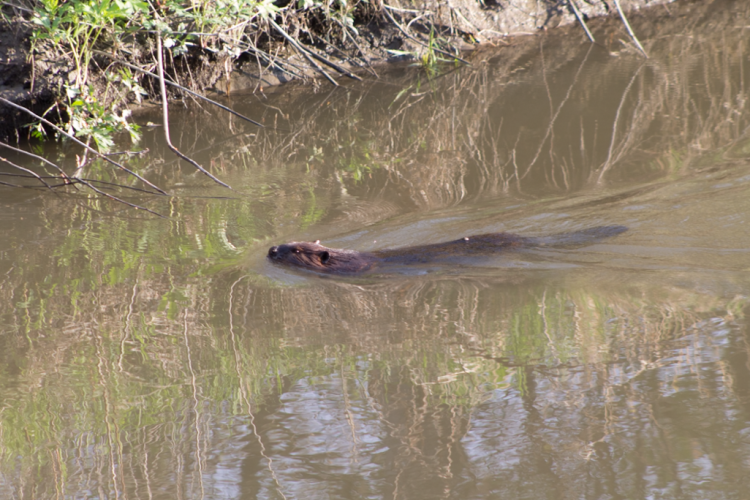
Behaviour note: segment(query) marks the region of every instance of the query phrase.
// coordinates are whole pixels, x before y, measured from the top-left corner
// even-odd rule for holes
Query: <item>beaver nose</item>
[[[268,253],[268,257],[270,258],[274,258],[277,256],[278,252],[278,246],[273,246],[269,249]]]

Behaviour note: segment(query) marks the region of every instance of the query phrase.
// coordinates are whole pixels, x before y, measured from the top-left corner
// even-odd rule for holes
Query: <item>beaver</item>
[[[600,226],[573,232],[561,233],[546,237],[526,237],[510,233],[494,233],[471,236],[447,242],[367,252],[329,248],[321,245],[319,240],[315,242],[293,242],[271,247],[268,252],[267,258],[275,263],[321,273],[345,275],[354,275],[385,267],[417,265],[467,256],[475,256],[486,255],[502,251],[547,247],[558,247],[593,243],[601,239],[617,235],[627,230],[626,226]]]

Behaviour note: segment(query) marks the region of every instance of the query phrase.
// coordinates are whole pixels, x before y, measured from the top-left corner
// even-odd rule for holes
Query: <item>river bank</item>
[[[166,77],[191,90],[202,93],[210,89],[225,93],[250,90],[262,92],[266,87],[298,79],[327,78],[333,86],[341,76],[355,78],[391,60],[413,60],[429,69],[445,61],[461,61],[469,51],[489,46],[512,45],[518,36],[536,34],[556,27],[579,23],[578,35],[584,37],[584,27],[592,18],[619,15],[616,0],[600,0],[595,2],[514,0],[510,1],[418,1],[301,3],[268,2],[256,4],[250,11],[238,4],[220,11],[218,5],[209,4],[198,10],[166,2],[159,10],[138,1],[109,5],[94,13],[74,1],[61,5],[27,0],[18,4],[4,3],[0,25],[0,61],[3,66],[0,97],[58,123],[74,121],[67,131],[77,135],[105,139],[107,131],[121,130],[127,119],[127,109],[146,99],[159,98],[157,81],[145,72],[155,70],[157,33],[164,39]],[[0,103],[0,138],[18,140],[29,135],[28,125],[36,119],[20,110]],[[619,7],[632,15],[642,8],[670,3],[665,0],[620,0]],[[180,89],[170,87],[171,96],[185,95]],[[653,7],[637,15],[653,15]],[[669,11],[662,5],[660,14]]]

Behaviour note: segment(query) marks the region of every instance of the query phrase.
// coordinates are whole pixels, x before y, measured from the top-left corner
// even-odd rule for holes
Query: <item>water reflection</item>
[[[748,41],[741,28],[750,18],[747,4],[689,5],[690,16],[665,19],[667,10],[637,22],[651,57],[646,61],[617,43],[618,24],[593,23],[604,46],[581,45],[567,33],[516,41],[512,48],[475,55],[475,68],[448,71],[431,82],[408,70],[334,91],[282,89],[267,96],[233,97],[233,106],[268,125],[263,131],[193,107],[174,111],[176,143],[236,188],[228,193],[170,159],[156,133],[143,140],[155,156],[133,158],[131,166],[178,196],[166,198],[141,195],[131,198],[170,217],[157,219],[87,194],[4,191],[0,221],[0,380],[0,497],[234,498],[647,498],[735,498],[747,491],[750,366],[750,233],[746,228],[750,199],[746,96]],[[461,235],[500,231],[539,236],[609,224],[625,224],[631,231],[595,245],[497,257],[472,266],[437,268],[423,274],[334,280],[272,268],[264,259],[271,242],[322,238],[327,245],[367,250],[450,240]],[[115,177],[105,169],[91,175]]]

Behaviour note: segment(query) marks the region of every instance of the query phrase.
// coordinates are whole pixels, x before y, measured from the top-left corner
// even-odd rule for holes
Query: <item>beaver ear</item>
[[[325,264],[330,259],[330,255],[328,251],[324,251],[319,254],[321,262],[321,263]]]

